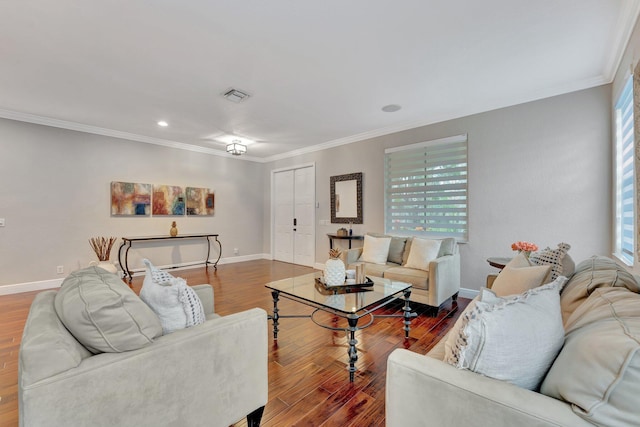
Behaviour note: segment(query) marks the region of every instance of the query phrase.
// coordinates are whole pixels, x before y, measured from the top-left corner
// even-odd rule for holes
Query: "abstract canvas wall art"
[[[214,203],[213,194],[209,192],[208,188],[187,187],[186,190],[187,215],[213,215],[214,211]]]
[[[151,184],[134,183],[124,182],[114,182],[111,182],[111,216],[149,216],[151,213]]]
[[[160,185],[153,185],[153,194],[152,211],[153,215],[185,215],[185,196],[184,189],[178,186]]]

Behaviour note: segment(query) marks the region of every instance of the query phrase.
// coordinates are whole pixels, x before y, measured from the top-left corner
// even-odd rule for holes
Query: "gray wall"
[[[180,234],[206,232],[219,233],[223,244],[223,257],[234,258],[233,248],[239,248],[240,256],[262,254],[263,195],[259,184],[263,165],[255,163],[55,128],[0,119],[0,218],[6,218],[6,226],[0,229],[0,285],[60,279],[71,271],[84,266],[96,258],[87,241],[92,236],[113,236],[168,235],[171,221],[176,220]],[[110,184],[111,180],[185,186],[207,187],[215,192],[216,202],[215,216],[208,217],[110,217]],[[141,257],[150,257],[156,264],[183,263],[204,258],[204,244],[194,241],[175,248],[159,245],[131,251],[130,266],[141,267]],[[64,265],[65,275],[58,275],[55,268]],[[111,260],[117,260],[117,247],[112,251]]]
[[[384,186],[383,163],[385,148],[414,143],[467,133],[469,152],[469,242],[461,246],[463,288],[478,289],[484,284],[486,275],[495,272],[485,261],[489,256],[512,256],[510,244],[518,239],[532,241],[543,247],[566,241],[572,245],[570,254],[578,261],[594,254],[610,255],[611,193],[610,108],[610,84],[600,87],[418,128],[292,158],[275,161],[267,165],[264,176],[265,190],[267,195],[270,170],[311,162],[316,162],[316,192],[319,205],[317,212],[316,258],[319,263],[327,259],[328,243],[326,233],[335,231],[342,225],[319,226],[319,220],[330,219],[329,190],[329,176],[355,172],[364,172],[364,225],[353,225],[356,233],[384,231]],[[265,233],[264,252],[270,251],[269,233]],[[264,222],[265,231],[270,229],[270,219],[267,215]]]
[[[224,246],[223,257],[233,259],[233,248],[239,248],[241,257],[256,258],[271,252],[271,215],[270,184],[271,170],[311,163],[316,164],[316,194],[319,205],[316,214],[316,262],[323,263],[327,257],[329,232],[335,232],[340,225],[319,225],[319,221],[330,219],[329,176],[355,172],[364,172],[364,225],[354,225],[354,232],[383,231],[383,160],[385,148],[467,133],[469,141],[469,200],[470,226],[469,243],[461,245],[463,286],[474,290],[483,285],[485,276],[494,271],[485,261],[488,256],[511,256],[510,245],[514,240],[529,240],[543,246],[565,241],[572,245],[571,254],[577,261],[594,254],[609,254],[611,249],[611,150],[610,123],[611,85],[596,88],[436,124],[264,164],[226,158],[8,120],[0,120],[0,218],[6,218],[7,226],[0,229],[0,285],[60,279],[55,266],[64,265],[65,274],[96,259],[86,239],[100,235],[128,236],[168,233],[172,217],[131,218],[109,216],[109,182],[126,181],[160,184],[209,187],[216,193],[216,211],[213,217],[197,218],[177,217],[180,233],[219,232]],[[134,251],[130,260],[138,268],[141,257],[150,257],[159,265],[198,259],[203,249],[194,244],[172,251],[163,246]]]

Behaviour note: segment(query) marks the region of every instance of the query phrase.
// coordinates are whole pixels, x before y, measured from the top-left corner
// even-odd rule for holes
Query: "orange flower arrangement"
[[[527,256],[533,251],[537,251],[539,247],[535,244],[530,242],[521,241],[517,241],[511,245],[512,250],[520,252],[524,252]]]

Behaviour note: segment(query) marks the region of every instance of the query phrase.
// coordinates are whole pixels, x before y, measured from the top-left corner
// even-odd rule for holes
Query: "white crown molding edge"
[[[613,39],[614,41],[610,56],[605,66],[603,71],[605,79],[609,84],[613,81],[624,56],[624,53],[630,41],[633,30],[640,15],[640,0],[633,0],[627,4],[620,12],[618,19],[618,23],[616,26],[617,31]]]
[[[167,140],[94,126],[25,113],[4,109],[0,109],[0,118],[8,119],[36,124],[69,130],[128,140],[195,152],[223,157],[256,162],[263,162],[263,159],[258,158],[247,155],[239,156],[234,156],[223,151],[199,146],[182,142]]]
[[[611,83],[611,77],[601,75],[540,91],[534,96],[514,101],[507,101],[507,104],[494,101],[473,109],[459,111],[452,114],[433,116],[428,119],[406,122],[365,132],[299,149],[263,158],[254,157],[246,155],[234,156],[222,151],[175,141],[167,140],[87,125],[25,113],[8,110],[0,109],[0,118],[4,118],[19,121],[116,138],[140,142],[172,148],[229,158],[260,163],[268,163],[366,140],[412,129],[491,111],[590,88],[605,84]]]

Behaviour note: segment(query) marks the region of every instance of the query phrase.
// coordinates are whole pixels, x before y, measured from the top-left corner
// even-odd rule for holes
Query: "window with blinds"
[[[629,77],[619,97],[615,107],[616,133],[616,245],[615,250],[618,257],[629,265],[633,265],[634,259],[635,226],[634,203],[634,141],[633,96],[633,78]]]
[[[467,134],[405,146],[392,148],[385,150],[385,228],[387,233],[406,235],[422,235],[432,237],[456,237],[458,241],[468,241]]]

